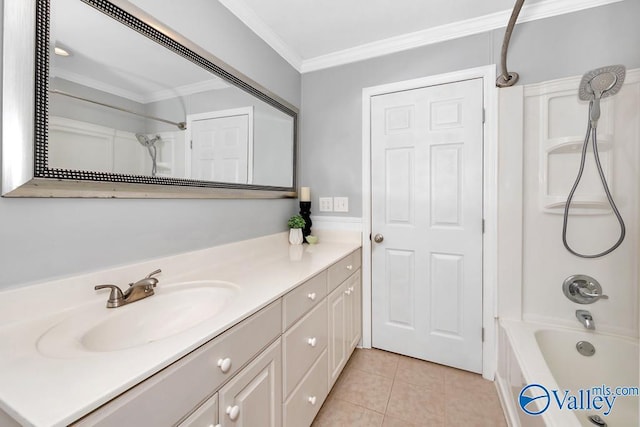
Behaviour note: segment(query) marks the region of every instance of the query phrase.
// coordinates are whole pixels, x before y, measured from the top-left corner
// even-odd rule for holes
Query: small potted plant
[[[289,241],[291,244],[298,245],[302,244],[303,240],[303,235],[302,230],[306,224],[304,219],[299,215],[294,215],[288,220],[288,225],[290,229],[289,237]]]

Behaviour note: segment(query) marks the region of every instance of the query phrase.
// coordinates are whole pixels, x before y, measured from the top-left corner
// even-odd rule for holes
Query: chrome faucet
[[[106,305],[109,308],[116,308],[145,298],[154,295],[154,291],[153,288],[158,284],[158,279],[151,276],[161,273],[161,269],[157,269],[149,274],[144,278],[129,284],[129,288],[123,292],[118,286],[111,284],[98,285],[93,288],[96,290],[107,288],[112,289]]]
[[[592,316],[590,312],[586,310],[576,310],[576,317],[583,325],[586,329],[591,330],[595,330],[595,323]]]

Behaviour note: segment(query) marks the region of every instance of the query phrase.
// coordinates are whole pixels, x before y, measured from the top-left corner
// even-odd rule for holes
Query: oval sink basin
[[[224,310],[238,292],[238,288],[231,283],[219,281],[197,281],[156,288],[156,294],[152,296],[121,307],[108,309],[103,306],[98,307],[94,304],[90,307],[80,309],[44,333],[38,341],[37,346],[41,354],[57,357],[66,357],[88,352],[106,352],[122,350],[146,345],[181,333],[203,322],[216,316]]]

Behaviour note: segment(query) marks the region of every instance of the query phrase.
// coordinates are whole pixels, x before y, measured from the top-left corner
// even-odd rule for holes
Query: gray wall
[[[285,230],[288,217],[296,211],[296,202],[292,200],[110,200],[88,199],[4,199],[0,200],[0,289],[27,283],[182,252],[273,233]],[[300,106],[300,75],[253,33],[216,1],[206,0],[192,0],[177,2],[140,1],[135,3],[253,79],[296,106]],[[0,0],[0,11],[4,3]],[[3,145],[11,141],[0,141]]]
[[[350,213],[333,215],[361,216],[362,178],[361,154],[362,138],[362,88],[481,66],[500,63],[500,50],[505,29],[441,43],[342,66],[303,74],[301,171],[300,184],[312,187],[313,206],[318,206],[318,196],[348,196]],[[640,11],[640,1],[628,0],[623,2],[547,19],[517,25],[509,49],[509,70],[520,73],[520,85],[580,74],[600,66],[618,63],[625,64],[629,69],[640,67],[640,27],[637,22]]]

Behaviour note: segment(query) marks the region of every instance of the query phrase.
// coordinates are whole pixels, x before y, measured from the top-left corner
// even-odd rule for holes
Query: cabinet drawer
[[[294,322],[316,305],[327,295],[327,272],[326,270],[310,279],[287,294],[283,298],[283,332],[287,330]]]
[[[328,322],[327,313],[327,304],[326,299],[319,304],[288,331],[283,335],[284,372],[284,397],[288,396],[289,394],[327,346],[328,339],[327,326]]]
[[[204,403],[192,414],[186,419],[177,426],[179,427],[210,427],[218,425],[218,395],[217,393]]]
[[[361,265],[361,250],[359,249],[355,251],[329,267],[328,271],[329,293],[333,290],[358,269]]]
[[[309,426],[317,414],[322,404],[328,393],[328,387],[326,375],[328,367],[327,364],[327,351],[325,350],[299,385],[285,404],[284,409],[284,427],[296,427]]]
[[[281,302],[278,300],[222,334],[218,337],[94,411],[74,424],[74,426],[130,426],[151,425],[155,427],[172,426],[202,402],[224,383],[228,381],[238,370],[270,343],[279,336],[281,325]],[[228,370],[224,373],[218,365],[218,361],[229,358]],[[167,396],[174,396],[178,390],[180,399],[168,399]]]

